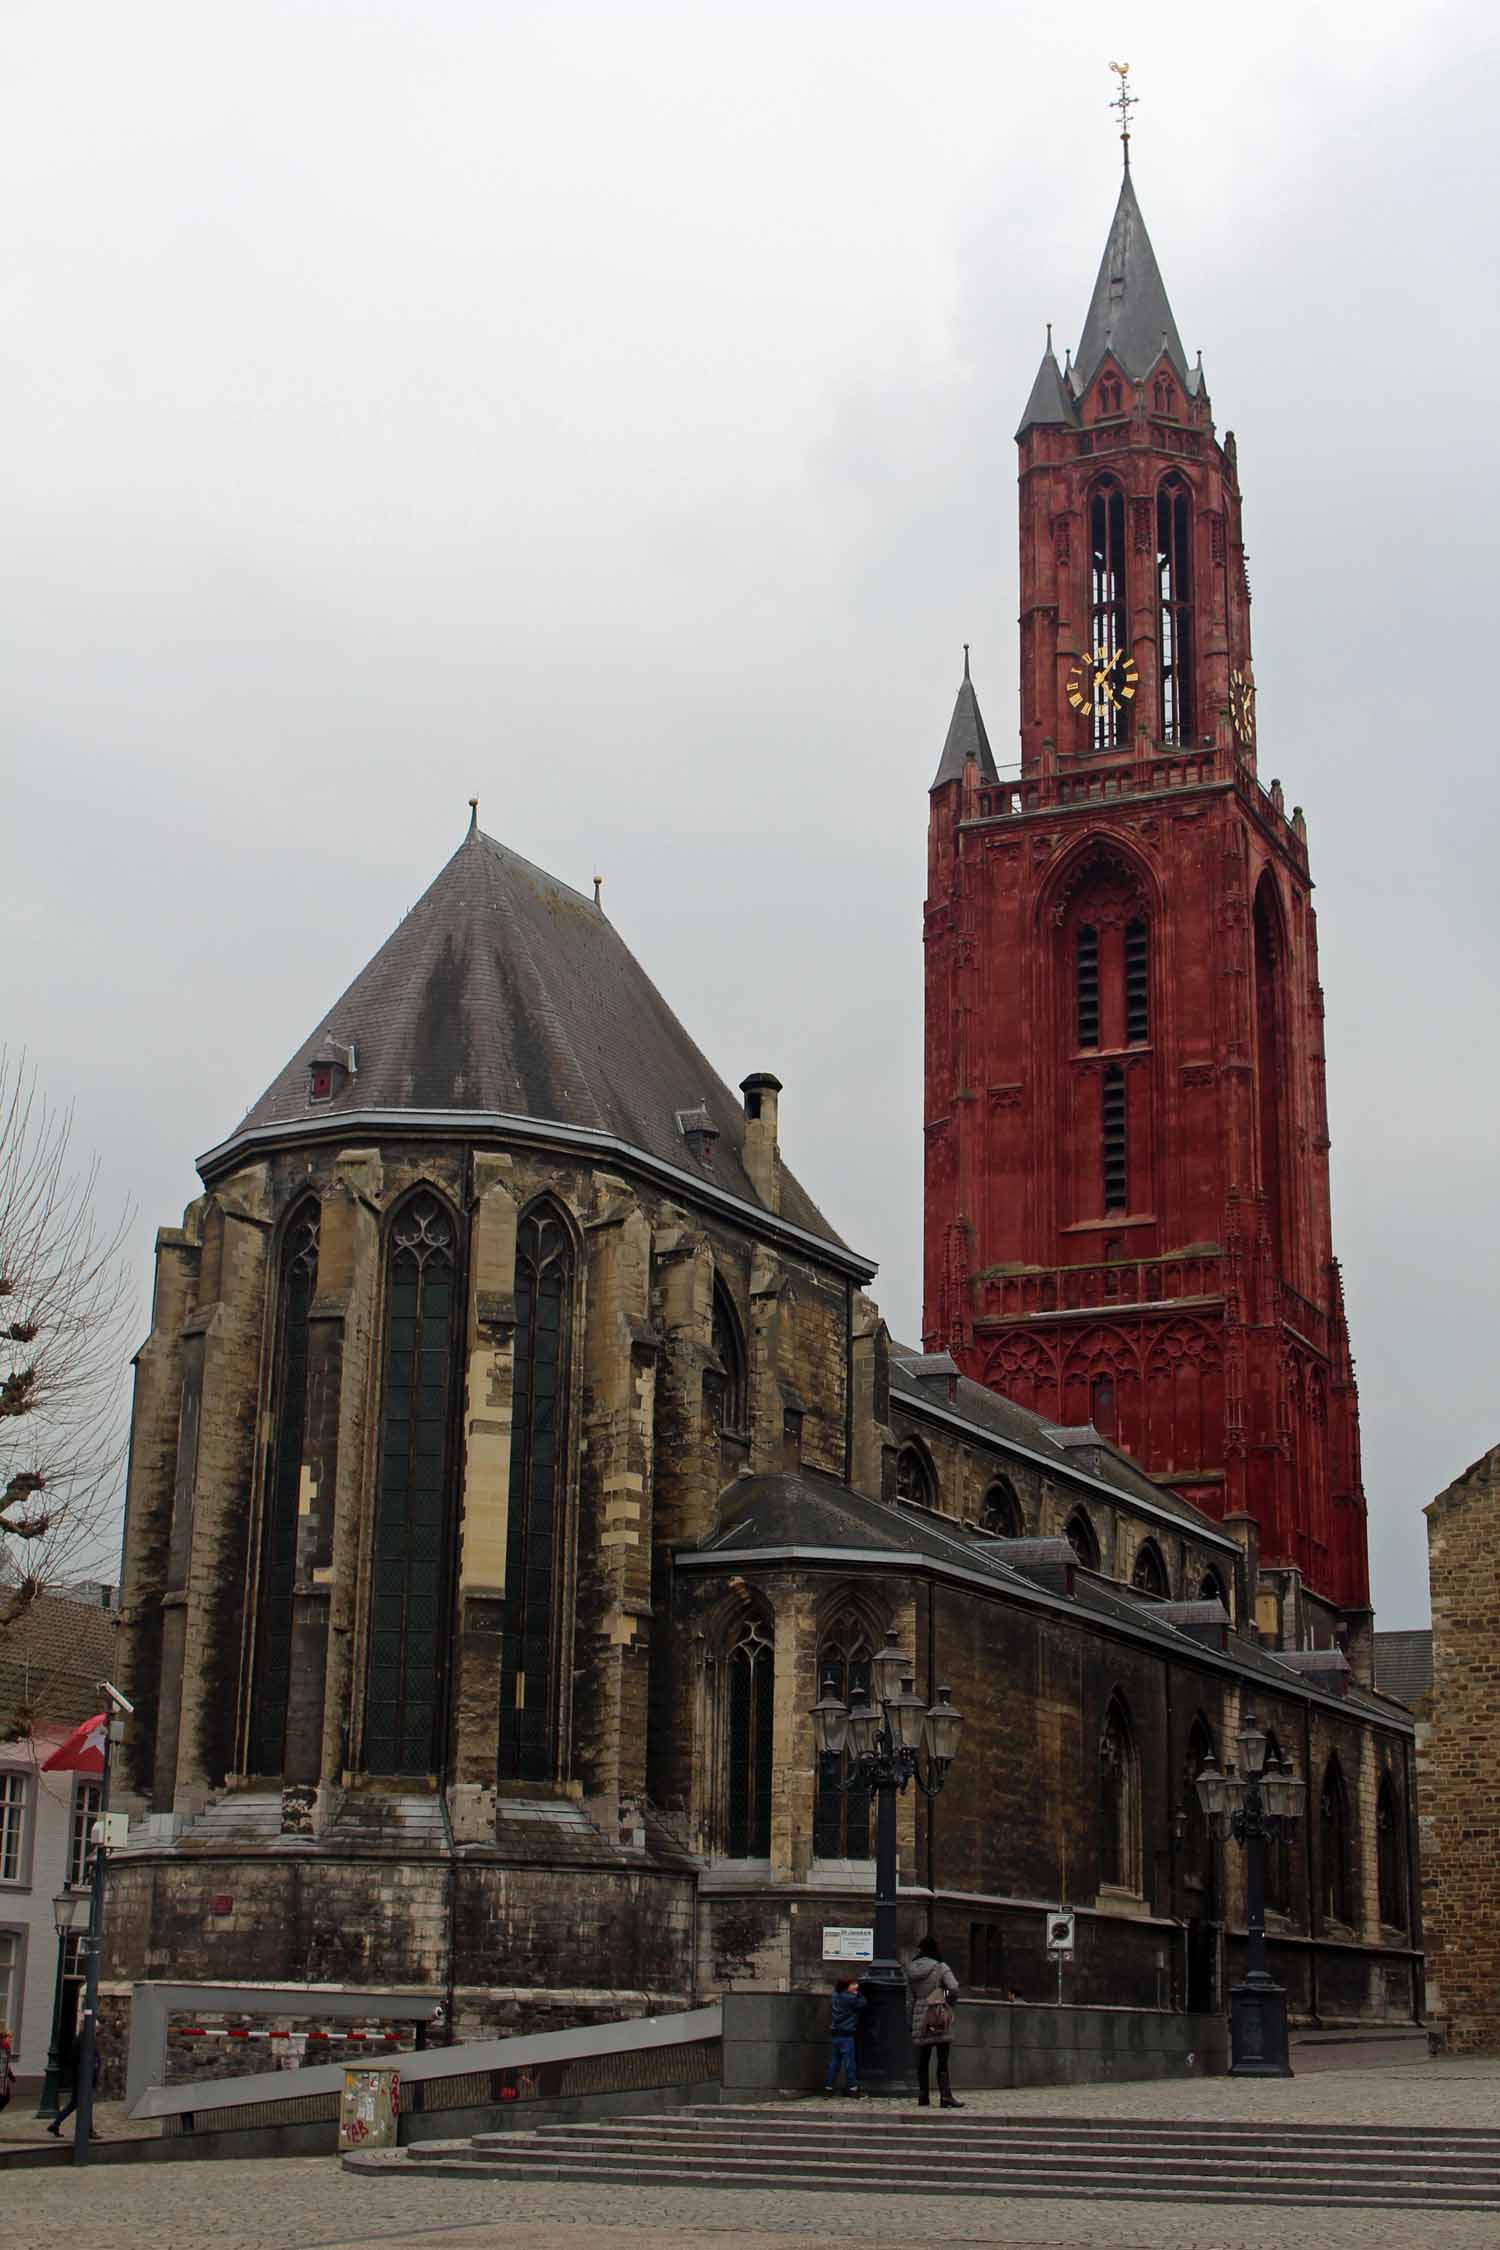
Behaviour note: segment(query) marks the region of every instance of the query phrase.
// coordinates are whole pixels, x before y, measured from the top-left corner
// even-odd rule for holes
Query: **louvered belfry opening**
[[[774,1645],[759,1619],[750,1618],[729,1653],[726,1671],[727,1730],[725,1851],[730,1859],[763,1859],[769,1857],[770,1845],[773,1726]]]
[[[423,1776],[439,1771],[456,1509],[453,1458],[453,1417],[459,1297],[456,1220],[443,1199],[423,1189],[398,1208],[389,1233],[381,1419],[363,1744],[364,1770],[380,1775]]]
[[[247,1770],[260,1776],[282,1772],[289,1685],[300,1488],[305,1434],[310,1310],[316,1287],[321,1208],[310,1198],[296,1208],[283,1236],[279,1273],[276,1352],[272,1397],[272,1434],[267,1459],[254,1631],[254,1664]]]
[[[1128,1044],[1145,1044],[1150,1035],[1149,978],[1149,950],[1147,926],[1143,919],[1135,918],[1127,923],[1124,936],[1126,1019],[1126,1039]]]
[[[515,1372],[500,1689],[498,1774],[501,1780],[540,1782],[555,1778],[557,1752],[556,1636],[562,1575],[573,1272],[573,1237],[559,1210],[545,1201],[524,1213],[517,1232]]]
[[[1100,1034],[1099,989],[1099,943],[1097,927],[1085,923],[1078,929],[1076,949],[1076,1031],[1078,1048],[1085,1050],[1098,1049]]]
[[[1102,1163],[1104,1206],[1106,1214],[1123,1213],[1127,1208],[1128,1182],[1125,1073],[1120,1065],[1112,1064],[1105,1070],[1102,1093]]]

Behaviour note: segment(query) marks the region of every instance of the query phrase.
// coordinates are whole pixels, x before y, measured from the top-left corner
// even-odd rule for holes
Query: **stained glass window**
[[[515,1368],[500,1695],[499,1774],[502,1779],[545,1780],[553,1778],[556,1755],[556,1644],[563,1549],[563,1496],[566,1491],[569,1357],[573,1263],[572,1236],[557,1208],[543,1202],[524,1214],[517,1234]]]
[[[255,1663],[250,1719],[249,1772],[265,1775],[281,1773],[289,1683],[293,1597],[306,1414],[309,1315],[316,1284],[320,1212],[315,1199],[298,1207],[283,1237],[277,1312],[277,1354],[272,1393],[272,1435],[267,1460],[257,1606],[254,1619]]]
[[[727,1772],[725,1849],[731,1859],[770,1857],[774,1660],[773,1642],[758,1621],[750,1618],[728,1656],[726,1670]]]
[[[366,1771],[394,1775],[426,1775],[438,1767],[442,1685],[455,1520],[452,1429],[455,1346],[458,1316],[457,1234],[453,1214],[437,1194],[421,1190],[400,1209],[391,1231],[387,1268],[386,1325],[363,1752]]]

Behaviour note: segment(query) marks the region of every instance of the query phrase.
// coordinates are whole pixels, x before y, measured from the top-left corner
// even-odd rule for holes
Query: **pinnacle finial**
[[[468,801],[471,813],[468,833],[471,837],[477,833],[477,826],[478,796],[473,796]]]
[[[594,902],[596,909],[602,910],[602,895],[603,875],[596,873],[593,878],[594,896]]]
[[[964,655],[964,679],[967,683],[970,678],[970,644],[966,643],[963,645]]]
[[[1128,173],[1130,165],[1130,111],[1137,103],[1138,97],[1134,96],[1129,87],[1130,64],[1111,61],[1109,67],[1117,76],[1120,82],[1118,95],[1108,106],[1119,110],[1121,122],[1121,138],[1124,154],[1124,169]]]
[[[1049,320],[1046,324],[1047,351],[1050,357],[1053,353],[1053,323]]]

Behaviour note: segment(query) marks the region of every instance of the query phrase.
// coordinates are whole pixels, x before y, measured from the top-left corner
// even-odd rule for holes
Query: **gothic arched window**
[[[769,1858],[773,1735],[774,1644],[768,1627],[752,1615],[745,1620],[728,1653],[725,1670],[725,1851],[732,1860]]]
[[[1253,910],[1253,979],[1260,1183],[1266,1197],[1268,1226],[1274,1253],[1285,1251],[1285,1232],[1282,1198],[1283,1153],[1283,1114],[1282,1073],[1284,1018],[1283,968],[1284,944],[1274,880],[1268,871],[1256,886]]]
[[[1349,1812],[1347,1792],[1337,1754],[1333,1754],[1325,1767],[1319,1802],[1319,1845],[1320,1903],[1324,1918],[1346,1925],[1350,1922],[1349,1871]]]
[[[309,1315],[316,1285],[321,1207],[310,1197],[295,1209],[282,1237],[276,1312],[276,1351],[271,1402],[272,1435],[266,1463],[258,1589],[253,1622],[255,1658],[247,1766],[254,1775],[276,1775],[282,1771],[290,1666],[293,1598],[306,1415]]]
[[[1113,416],[1121,411],[1122,392],[1119,378],[1112,373],[1106,373],[1101,379],[1099,389],[1100,416]]]
[[[1101,1885],[1134,1892],[1140,1891],[1140,1786],[1139,1761],[1129,1720],[1119,1696],[1114,1696],[1108,1708],[1099,1744],[1099,1836]]]
[[[1217,1855],[1206,1815],[1203,1811],[1196,1786],[1197,1776],[1215,1755],[1213,1736],[1201,1712],[1195,1718],[1190,1731],[1184,1772],[1182,1803],[1185,1817],[1182,1850],[1183,1879],[1189,1902],[1188,1913],[1198,1917],[1212,1919],[1217,1917]]]
[[[373,1774],[418,1776],[435,1771],[440,1763],[441,1697],[451,1584],[451,1554],[456,1516],[453,1468],[454,1376],[459,1324],[457,1225],[450,1207],[435,1192],[422,1188],[397,1208],[388,1233],[385,1330],[363,1743],[363,1766]]]
[[[1013,1484],[1007,1477],[996,1478],[985,1494],[982,1506],[982,1518],[985,1529],[993,1537],[1011,1539],[1024,1537],[1024,1519],[1021,1504]]]
[[[840,1792],[823,1774],[820,1763],[814,1807],[814,1857],[822,1859],[867,1859],[870,1855],[870,1793],[863,1791]],[[871,1687],[871,1648],[868,1633],[853,1619],[827,1633],[820,1648],[817,1667],[820,1695],[831,1679],[835,1692],[847,1703],[869,1698]]]
[[[1155,1596],[1164,1598],[1168,1592],[1168,1576],[1164,1560],[1155,1541],[1148,1538],[1142,1544],[1137,1553],[1132,1570],[1131,1583],[1136,1590]]]
[[[1156,379],[1153,390],[1153,404],[1155,412],[1166,415],[1173,415],[1175,408],[1175,390],[1170,378],[1162,375]]]
[[[1406,1923],[1404,1835],[1399,1797],[1388,1775],[1380,1781],[1376,1810],[1376,1831],[1380,1921],[1389,1927],[1403,1929]]]
[[[1196,1599],[1203,1602],[1218,1601],[1228,1613],[1229,1603],[1224,1581],[1216,1570],[1210,1568],[1203,1573],[1199,1582]]]
[[[545,1199],[523,1213],[517,1230],[513,1404],[500,1686],[498,1774],[502,1780],[546,1781],[554,1777],[556,1761],[558,1646],[565,1544],[565,1498],[568,1487],[569,1376],[574,1259],[572,1232],[559,1209]]]
[[[1125,503],[1122,489],[1112,478],[1095,487],[1089,503],[1090,543],[1089,651],[1095,672],[1119,652],[1128,651],[1126,600],[1126,550]],[[1110,751],[1129,742],[1128,702],[1120,701],[1101,684],[1101,692],[1092,712],[1091,747],[1095,752]]]
[[[1291,1853],[1289,1839],[1284,1832],[1267,1841],[1265,1852],[1265,1896],[1267,1908],[1288,1917],[1292,1910]],[[1282,1754],[1278,1738],[1273,1731],[1267,1734],[1266,1765],[1281,1761]]]
[[[931,1462],[923,1447],[909,1440],[898,1452],[896,1468],[896,1491],[898,1500],[912,1504],[935,1509],[939,1500],[936,1476]]]
[[[1086,1511],[1081,1506],[1072,1512],[1065,1525],[1064,1536],[1079,1562],[1086,1568],[1097,1571],[1100,1563],[1099,1543],[1091,1521]]]
[[[705,1394],[708,1400],[712,1425],[718,1432],[743,1433],[747,1426],[746,1357],[737,1315],[724,1284],[716,1277],[714,1284],[711,1341],[713,1362],[705,1377]]]
[[[1183,479],[1173,475],[1162,484],[1157,497],[1157,585],[1159,716],[1162,741],[1172,743],[1189,742],[1193,726],[1193,677],[1192,521],[1191,496]]]

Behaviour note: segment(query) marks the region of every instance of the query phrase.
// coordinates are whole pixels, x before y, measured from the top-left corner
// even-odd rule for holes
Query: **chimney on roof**
[[[770,1211],[780,1213],[781,1167],[778,1137],[778,1104],[781,1082],[770,1072],[754,1072],[740,1082],[745,1108],[744,1165],[760,1198]]]

